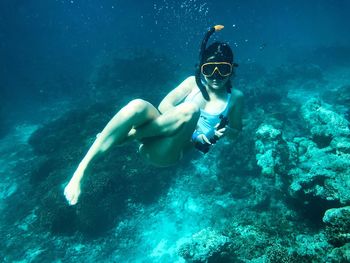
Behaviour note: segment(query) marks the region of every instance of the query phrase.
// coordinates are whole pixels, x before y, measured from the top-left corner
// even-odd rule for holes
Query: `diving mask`
[[[233,66],[231,63],[227,62],[206,62],[208,63],[204,63],[201,67],[201,72],[205,77],[210,78],[214,76],[215,72],[216,72],[222,77],[227,77],[231,75],[232,74]]]

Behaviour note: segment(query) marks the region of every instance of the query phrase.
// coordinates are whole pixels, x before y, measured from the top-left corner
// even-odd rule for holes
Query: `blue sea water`
[[[350,200],[345,193],[350,189],[349,136],[344,130],[350,119],[350,62],[349,1],[253,0],[244,1],[166,0],[149,1],[93,0],[2,0],[0,7],[0,260],[4,262],[294,262],[338,262],[350,262],[350,239],[338,238],[344,234],[350,236],[350,219],[346,217],[345,233],[332,232],[322,220],[325,212],[332,208],[349,207]],[[148,166],[136,155],[137,145],[131,144],[116,148],[91,169],[91,178],[86,184],[87,193],[78,206],[70,207],[63,201],[63,188],[96,135],[119,108],[134,98],[144,98],[156,105],[167,93],[188,76],[194,74],[201,40],[206,30],[217,23],[226,27],[210,39],[228,42],[233,49],[238,67],[233,84],[246,95],[243,133],[235,144],[223,139],[207,156],[195,152],[178,165],[165,170]],[[313,118],[341,126],[342,131],[315,132],[317,123]],[[320,101],[321,116],[308,113],[307,101],[314,98]],[[284,142],[266,138],[265,128],[282,131]],[[317,159],[333,164],[316,174]],[[314,150],[307,155],[291,149],[302,147]],[[324,178],[306,183],[307,177]],[[276,171],[272,174],[267,171],[272,167]],[[283,155],[286,150],[290,153],[288,158]],[[342,122],[331,122],[339,117]]]

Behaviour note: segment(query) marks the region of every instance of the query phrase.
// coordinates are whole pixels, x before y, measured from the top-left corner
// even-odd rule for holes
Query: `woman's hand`
[[[208,138],[207,138],[205,134],[201,134],[197,136],[196,141],[201,143],[203,144],[207,144],[211,145],[212,144]]]
[[[216,140],[218,140],[222,137],[223,137],[226,131],[226,127],[221,128],[217,130],[217,129],[220,124],[220,123],[216,125],[215,128],[215,135],[214,139],[216,136]]]

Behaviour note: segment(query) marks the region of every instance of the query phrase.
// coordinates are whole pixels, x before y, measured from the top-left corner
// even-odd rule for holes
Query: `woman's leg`
[[[158,166],[169,166],[174,164],[180,160],[183,154],[184,149],[188,147],[190,143],[191,136],[196,127],[200,113],[198,107],[191,103],[183,103],[178,106],[142,127],[137,128],[135,134],[137,136],[145,138],[140,148],[140,154],[144,157],[151,163]],[[156,130],[162,130],[164,136],[160,137],[149,137],[147,136]]]
[[[65,196],[69,203],[69,204],[73,205],[77,203],[80,192],[80,183],[84,175],[86,169],[92,160],[100,153],[102,153],[109,149],[114,144],[120,144],[128,139],[128,134],[133,127],[141,126],[160,116],[160,114],[154,106],[145,101],[137,99],[130,102],[117,113],[108,123],[103,130],[97,137],[93,144],[90,148],[87,153],[78,166],[71,179],[64,191]]]
[[[199,115],[197,107],[190,103],[184,103],[161,115],[155,107],[146,101],[140,100],[134,100],[119,111],[110,121],[99,135],[79,165],[65,189],[64,193],[68,202],[72,205],[77,203],[80,192],[80,183],[84,175],[85,170],[91,161],[98,153],[102,153],[109,149],[113,144],[119,144],[132,139],[139,139],[145,142],[142,148],[141,152],[152,164],[163,166],[167,166],[174,163],[178,160],[184,146],[188,141],[196,125]],[[161,154],[166,152],[166,156]]]

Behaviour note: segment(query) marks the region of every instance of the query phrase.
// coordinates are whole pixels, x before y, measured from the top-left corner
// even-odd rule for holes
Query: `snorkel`
[[[211,35],[215,32],[222,30],[225,27],[222,25],[216,25],[212,27],[206,32],[201,44],[199,56],[199,65],[196,70],[195,77],[196,82],[205,100],[209,101],[210,100],[209,95],[204,84],[202,82],[201,77],[201,73],[200,68],[204,61],[203,60],[203,56],[205,49],[206,51],[207,43]]]

